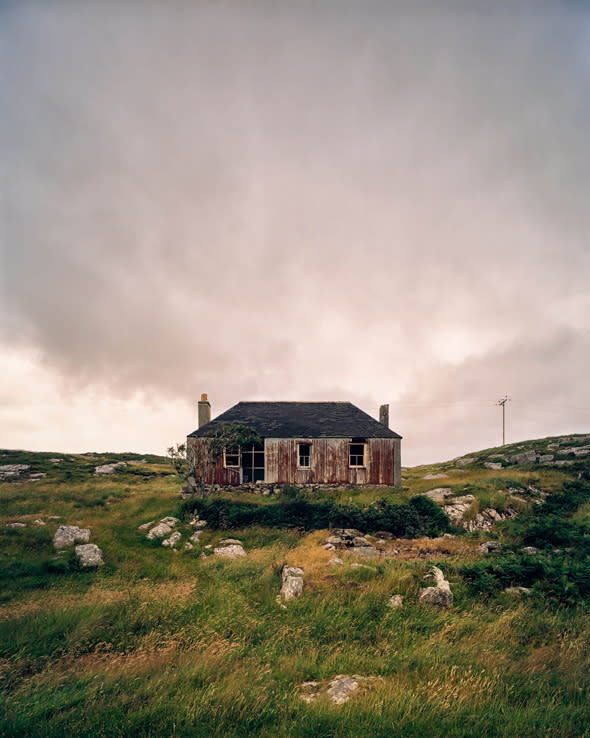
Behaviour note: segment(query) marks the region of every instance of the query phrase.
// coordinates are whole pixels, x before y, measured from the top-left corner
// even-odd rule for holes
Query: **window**
[[[224,467],[227,468],[240,467],[240,451],[239,447],[235,447],[230,449],[224,449]]]
[[[349,444],[349,467],[365,467],[365,452],[366,444],[363,442],[359,443],[355,442]]]
[[[298,467],[303,468],[311,468],[311,443],[298,443]]]

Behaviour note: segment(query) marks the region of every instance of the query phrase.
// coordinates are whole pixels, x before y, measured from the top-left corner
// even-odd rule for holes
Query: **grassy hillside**
[[[584,452],[589,436],[571,436],[477,452],[455,461],[403,470],[403,488],[303,492],[287,488],[278,499],[228,494],[206,504],[226,512],[211,520],[191,549],[183,547],[193,532],[191,509],[205,518],[203,505],[179,497],[181,482],[164,458],[126,454],[84,456],[0,451],[0,465],[24,464],[30,467],[0,486],[0,736],[261,736],[304,736],[344,738],[355,736],[590,736],[590,456]],[[390,519],[374,512],[418,509],[428,518],[429,508],[411,500],[440,487],[438,506],[450,514],[462,500],[465,511],[444,536],[368,539],[381,553],[369,560],[349,552],[322,548],[331,531],[318,529],[317,506],[367,522]],[[56,552],[51,539],[60,524],[90,528],[93,541],[104,551],[105,565],[98,570],[82,571],[72,551]],[[455,597],[451,609],[436,609],[419,603],[419,594],[433,563],[442,569]],[[181,542],[173,549],[147,537],[137,526],[172,515],[180,518]],[[284,563],[304,568],[303,596],[288,602],[278,600]],[[336,675],[364,676],[346,704],[334,704],[323,690]],[[227,537],[241,540],[248,555],[232,561],[215,556],[212,548]],[[262,527],[257,520],[279,520],[279,508],[296,504],[299,516],[296,526]],[[110,476],[93,476],[96,465],[126,462]],[[499,516],[490,529],[466,531],[470,524],[489,520],[489,509]],[[481,543],[492,540],[503,545],[497,553],[482,554]],[[395,610],[387,604],[393,594],[403,595],[403,605]],[[312,682],[321,695],[309,702],[303,699]],[[328,564],[338,556],[342,565]]]

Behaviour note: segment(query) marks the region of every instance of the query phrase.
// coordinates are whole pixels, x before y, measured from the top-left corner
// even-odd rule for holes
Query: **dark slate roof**
[[[224,413],[189,435],[195,437],[202,436],[215,427],[224,424],[241,424],[254,429],[261,437],[288,438],[345,438],[349,437],[378,438],[401,438],[401,436],[388,428],[349,402],[240,402]]]

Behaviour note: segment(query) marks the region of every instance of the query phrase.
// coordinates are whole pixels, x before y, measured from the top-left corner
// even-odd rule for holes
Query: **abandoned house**
[[[187,453],[189,460],[197,458],[199,450],[203,451],[207,443],[207,434],[220,426],[243,425],[253,429],[262,439],[260,443],[248,447],[226,448],[212,468],[207,468],[204,484],[237,485],[254,482],[303,485],[314,484],[384,485],[399,486],[401,482],[401,436],[389,428],[389,405],[381,405],[379,422],[349,402],[240,402],[211,421],[211,407],[206,395],[202,395],[198,409],[199,427],[187,437]]]

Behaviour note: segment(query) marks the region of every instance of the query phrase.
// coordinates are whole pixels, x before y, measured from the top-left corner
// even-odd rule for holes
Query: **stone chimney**
[[[385,404],[380,406],[379,411],[379,422],[389,428],[389,404]]]
[[[200,428],[204,425],[210,422],[211,418],[211,407],[207,394],[201,394],[201,399],[198,403],[198,428]]]

